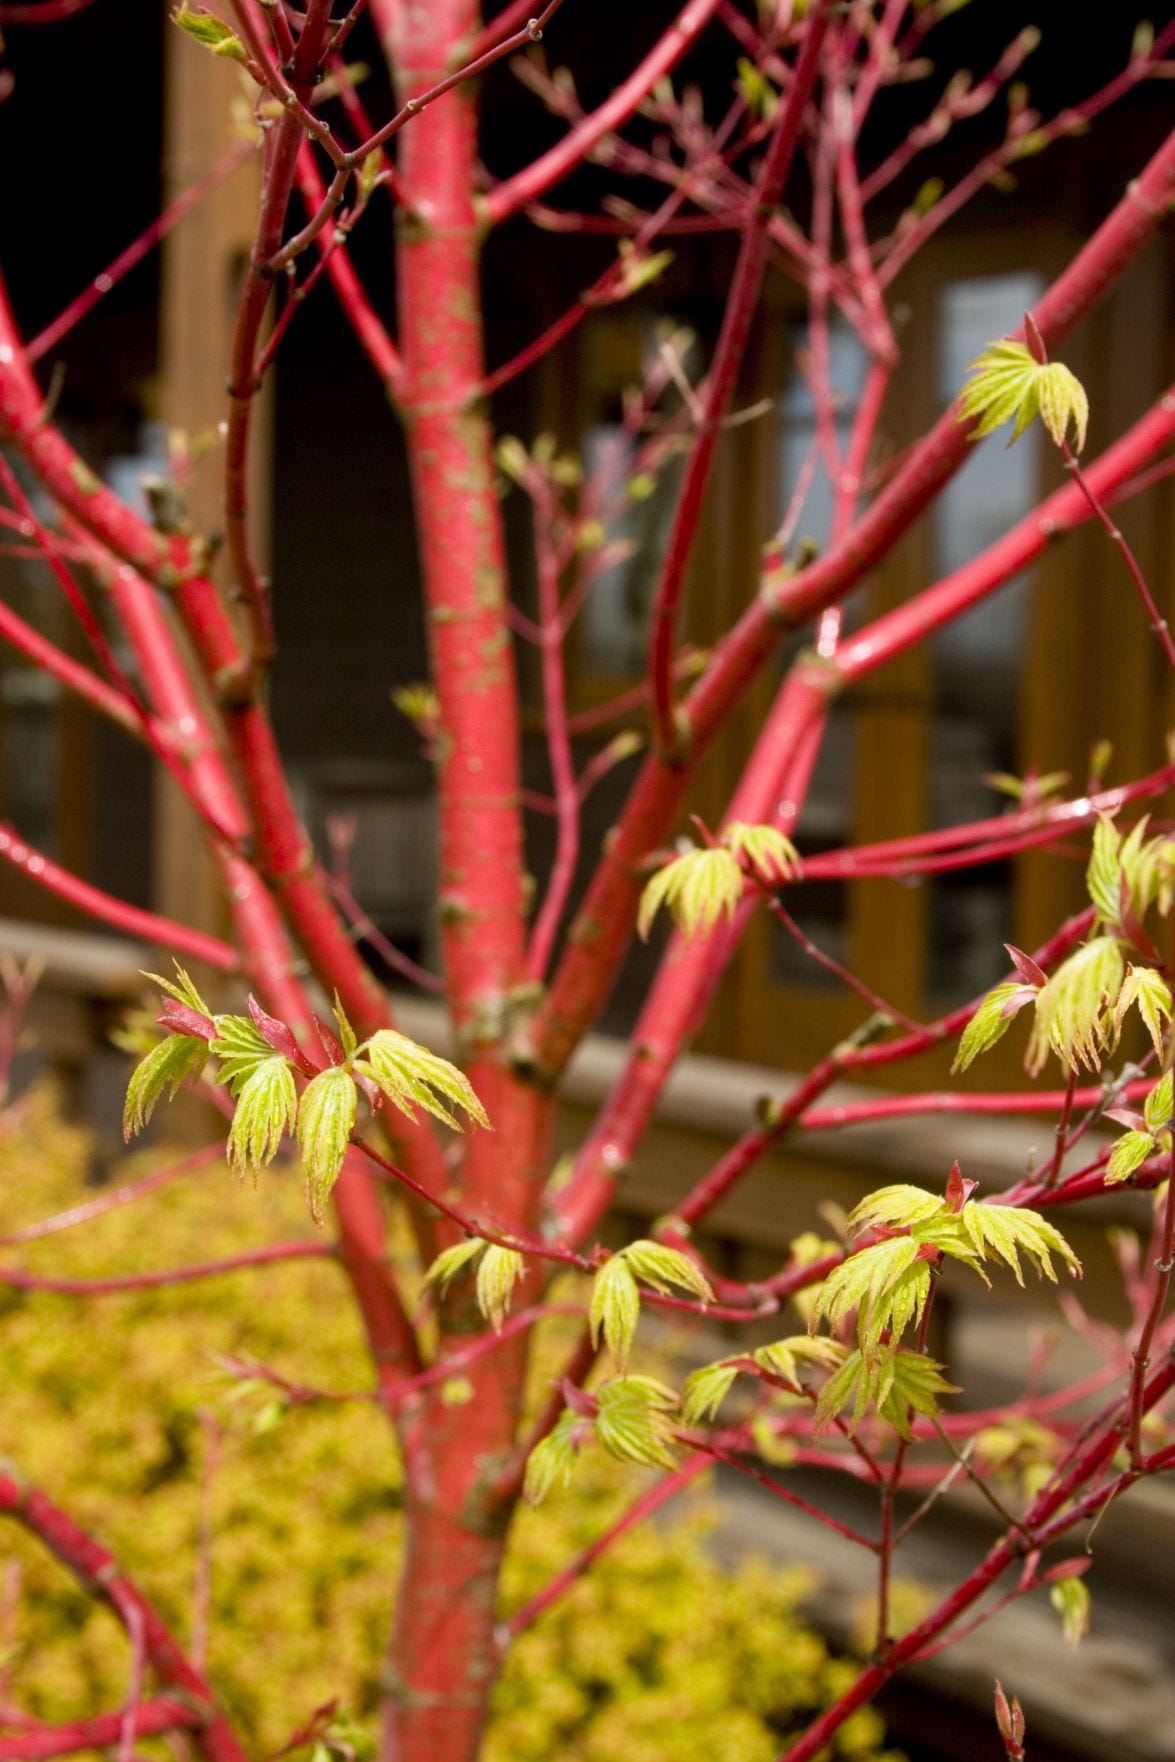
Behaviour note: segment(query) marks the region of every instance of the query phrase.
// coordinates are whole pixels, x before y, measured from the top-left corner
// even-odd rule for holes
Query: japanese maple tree
[[[1140,1480],[1175,1466],[1175,1444],[1157,1418],[1174,1382],[1170,913],[1175,890],[1175,836],[1139,811],[1175,782],[1172,764],[1113,787],[1030,789],[1006,815],[808,857],[796,828],[833,700],[997,592],[1059,535],[1087,521],[1104,527],[1104,568],[1121,576],[1124,617],[1146,618],[1173,669],[1175,649],[1154,593],[1109,510],[1162,478],[1175,432],[1170,388],[1094,459],[1085,460],[1087,396],[1064,362],[1066,340],[1149,245],[1175,198],[1175,134],[1164,141],[1027,315],[1012,313],[956,399],[913,447],[886,462],[878,445],[917,335],[899,344],[892,289],[903,268],[974,194],[1169,65],[1175,26],[1141,32],[1102,88],[1050,117],[1013,91],[1003,138],[950,181],[931,180],[893,224],[893,190],[954,127],[1004,98],[1036,41],[1022,30],[988,71],[955,74],[888,156],[870,158],[868,122],[880,97],[918,74],[956,0],[687,0],[641,60],[613,43],[613,92],[594,110],[541,58],[581,0],[504,6],[484,21],[475,0],[217,0],[173,15],[190,52],[224,59],[226,110],[245,76],[261,177],[254,243],[238,289],[221,447],[223,552],[184,519],[182,479],[150,521],[118,497],[71,447],[35,367],[102,290],[87,290],[44,338],[22,338],[0,288],[0,525],[51,571],[90,649],[83,661],[0,603],[0,638],[153,755],[192,803],[221,879],[233,932],[226,939],[113,899],[0,826],[0,856],[92,917],[178,957],[160,978],[160,1035],[128,1078],[129,1132],[183,1083],[212,1091],[228,1118],[228,1160],[244,1174],[287,1155],[304,1166],[310,1210],[348,1276],[405,1483],[404,1595],[390,1585],[383,1752],[390,1762],[475,1758],[503,1649],[591,1565],[582,1558],[503,1623],[498,1578],[518,1500],[556,1497],[587,1448],[660,1471],[596,1551],[719,1460],[752,1473],[779,1499],[799,1497],[756,1460],[773,1449],[875,1488],[878,1521],[866,1534],[809,1502],[806,1513],[876,1558],[876,1651],[850,1688],[785,1753],[806,1762],[897,1673],[1005,1603],[1047,1583],[1072,1630],[1086,1617],[1081,1568],[1050,1553]],[[248,499],[257,397],[306,296],[329,285],[400,419],[408,448],[432,677],[404,699],[435,757],[440,839],[439,936],[452,1060],[409,1040],[358,946],[346,899],[301,824],[266,705],[275,627]],[[1056,1154],[1000,1195],[976,1197],[961,1116],[957,1159],[931,1190],[902,1184],[871,1193],[816,1258],[797,1252],[753,1285],[722,1277],[696,1250],[695,1230],[770,1147],[828,1124],[828,1087],[959,1038],[958,1069],[977,1061],[1023,1010],[1032,1013],[1031,1073],[1059,1062],[1057,1087],[1025,1094],[959,1092],[958,1113],[1029,1109],[1056,1118]],[[971,1410],[926,1344],[940,1269],[952,1261],[980,1281],[1080,1271],[1056,1216],[1120,1183],[1161,1193],[1132,1306],[1092,1413],[1084,1385],[1048,1398],[1056,1452],[1045,1477],[1013,1505],[996,1491],[975,1440],[992,1415]],[[756,911],[772,913],[861,1000],[862,1032],[832,1046],[644,1238],[607,1251],[600,1229],[671,1073]],[[1035,849],[1061,834],[1089,839],[1089,905],[1031,953],[1011,949],[1006,981],[939,1020],[914,1023],[807,938],[786,905],[796,882],[929,874]],[[828,546],[813,558],[795,546],[807,472],[731,627],[696,668],[682,646],[687,580],[716,454],[732,419],[766,277],[787,275],[807,299],[806,375],[817,420],[812,455],[835,489]],[[489,396],[558,347],[595,307],[643,297],[681,234],[704,228],[733,235],[735,265],[707,363],[663,347],[624,404],[636,471],[623,497],[545,437],[495,435]],[[618,551],[623,507],[678,473],[650,600],[644,682],[607,712],[647,736],[638,770],[585,889],[578,886],[582,797],[617,750],[577,771],[564,670],[572,622]],[[43,1756],[185,1726],[208,1762],[239,1762],[243,1746],[209,1682],[131,1579],[51,1496],[3,1469],[0,1502],[116,1610],[141,1660],[126,1706],[78,1726],[5,1737],[6,1756]],[[979,555],[848,633],[844,599],[924,515],[986,433],[1039,423],[1065,459],[1068,481]],[[615,259],[578,302],[506,363],[485,360],[480,256],[488,233],[517,217],[615,236]],[[1000,1533],[982,1558],[911,1630],[894,1638],[889,1605],[900,1493],[940,1489],[965,1475],[995,1509]],[[667,911],[674,921],[620,1075],[570,1166],[552,1166],[560,1079],[606,1002],[632,936]],[[722,819],[679,846],[699,763],[792,631],[812,633],[775,692]],[[647,1310],[750,1323],[779,1315],[779,1338],[729,1353],[672,1388],[629,1367]],[[513,56],[561,128],[555,143],[503,178],[479,129],[480,76]],[[576,1275],[582,1333],[538,1415],[522,1410],[527,1360],[556,1275]],[[550,800],[523,791],[516,642],[537,648]],[[351,235],[394,208],[395,315],[378,308],[350,256]],[[366,14],[387,54],[397,109],[370,117],[347,60]],[[828,367],[832,323],[853,331],[867,358],[862,394],[843,430]],[[503,486],[530,500],[536,603],[507,573]],[[555,859],[532,895],[523,860],[526,812],[554,815]],[[3,1],[1,26],[57,29],[89,0]],[[606,172],[612,195],[585,212],[559,205],[566,179],[589,164]],[[730,67],[714,114],[678,73],[701,53]],[[1152,1042],[1140,1073],[1114,1076],[1111,1060],[1132,1014]],[[408,1218],[417,1259],[411,1279],[387,1253],[390,1202]],[[1000,1690],[996,1713],[1008,1756],[1023,1755],[1023,1714]],[[1122,1130],[1074,1171],[1068,1159],[1098,1117]],[[5,1265],[0,1281],[53,1288],[53,1279]],[[722,1416],[735,1384],[750,1395],[750,1418]],[[941,1093],[902,1100],[910,1117],[943,1107]],[[263,1206],[263,1189],[225,1192],[225,1206]],[[322,1251],[309,1236],[250,1258]],[[446,1398],[458,1372],[471,1398]]]

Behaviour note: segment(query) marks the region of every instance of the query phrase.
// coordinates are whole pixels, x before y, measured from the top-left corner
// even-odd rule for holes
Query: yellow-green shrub
[[[335,1698],[363,1721],[372,1719],[400,1547],[400,1470],[388,1425],[369,1401],[318,1403],[266,1415],[263,1393],[236,1402],[217,1355],[253,1357],[303,1385],[339,1391],[366,1388],[371,1375],[349,1293],[331,1262],[306,1260],[166,1290],[82,1299],[0,1289],[0,1340],[8,1373],[0,1414],[0,1451],[104,1540],[184,1638],[190,1634],[203,1477],[213,1538],[209,1667],[219,1693],[256,1751],[276,1749],[319,1703]],[[486,1762],[771,1762],[784,1734],[843,1687],[846,1670],[797,1613],[809,1583],[803,1574],[749,1562],[731,1573],[705,1553],[703,1502],[692,1496],[673,1519],[633,1532],[514,1647],[497,1693]],[[250,1193],[217,1164],[97,1221],[21,1249],[20,1264],[60,1275],[96,1276],[202,1260],[307,1230],[300,1182],[275,1170]],[[35,1715],[53,1720],[117,1705],[125,1688],[128,1655],[119,1628],[40,1547],[10,1524],[0,1531],[4,1558],[20,1563],[20,1615],[11,1678],[17,1698]],[[637,1477],[598,1457],[587,1457],[570,1492],[518,1517],[502,1593],[507,1611],[528,1597],[631,1499]],[[80,1199],[88,1144],[40,1095],[0,1141],[0,1234]],[[880,1723],[867,1711],[841,1729],[838,1756],[878,1757]],[[150,1151],[127,1159],[116,1178],[139,1176],[160,1160]]]

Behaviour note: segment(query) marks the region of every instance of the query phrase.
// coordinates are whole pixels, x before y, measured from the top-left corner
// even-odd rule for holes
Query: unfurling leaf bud
[[[1067,1645],[1076,1647],[1088,1631],[1090,1618],[1091,1601],[1089,1591],[1082,1579],[1073,1577],[1060,1578],[1050,1586],[1050,1602],[1061,1618],[1063,1639]]]
[[[1010,1762],[1021,1762],[1023,1755],[1023,1740],[1025,1733],[1025,1721],[1019,1699],[1014,1696],[1010,1704],[998,1678],[995,1683],[994,1695],[997,1724]]]
[[[186,0],[181,0],[181,4],[171,15],[172,21],[196,41],[210,49],[213,54],[242,61],[246,60],[246,52],[241,40],[223,20],[211,13],[195,10],[188,5]]]
[[[960,395],[957,407],[960,421],[977,420],[971,438],[980,439],[1010,420],[1014,423],[1011,441],[1018,439],[1038,414],[1056,445],[1062,446],[1072,425],[1074,450],[1079,453],[1084,448],[1089,410],[1086,392],[1071,371],[1061,363],[1048,363],[1039,333],[1026,314],[1030,345],[1004,339],[989,346],[971,365],[971,378]]]

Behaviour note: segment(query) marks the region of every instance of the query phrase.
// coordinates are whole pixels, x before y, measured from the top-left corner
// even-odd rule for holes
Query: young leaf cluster
[[[912,1440],[911,1412],[933,1417],[938,1411],[940,1397],[959,1391],[942,1376],[943,1365],[920,1353],[886,1343],[868,1353],[856,1349],[826,1383],[817,1402],[814,1427],[816,1435],[825,1430],[851,1401],[850,1430],[855,1430],[871,1407],[906,1441]]]
[[[971,365],[972,376],[959,398],[957,406],[960,421],[976,421],[970,438],[978,440],[1011,420],[1014,424],[1010,442],[1017,441],[1038,415],[1055,444],[1061,448],[1071,427],[1074,451],[1080,453],[1085,445],[1089,408],[1085,390],[1072,372],[1061,363],[1039,363],[1025,344],[1003,339],[988,346]]]
[[[682,1393],[682,1416],[685,1423],[691,1425],[713,1418],[740,1373],[757,1369],[772,1379],[790,1384],[797,1390],[802,1388],[802,1366],[807,1365],[829,1369],[835,1369],[844,1359],[845,1349],[839,1342],[824,1336],[799,1335],[790,1337],[755,1348],[749,1357],[738,1356],[700,1367],[686,1379]]]
[[[305,1173],[309,1209],[320,1224],[355,1129],[360,1085],[377,1106],[384,1098],[413,1120],[417,1106],[457,1129],[459,1109],[476,1125],[489,1126],[485,1111],[465,1075],[447,1061],[392,1030],[380,1030],[360,1044],[339,1005],[334,1010],[340,1038],[320,1023],[320,1037],[332,1064],[316,1071],[286,1025],[267,1015],[251,997],[247,1016],[212,1013],[184,969],[178,968],[175,982],[149,974],[166,994],[160,1025],[171,1031],[139,1062],[128,1083],[123,1129],[128,1139],[147,1124],[160,1097],[199,1077],[211,1055],[216,1059],[217,1081],[227,1089],[235,1104],[227,1145],[228,1161],[237,1174],[254,1173],[272,1162],[287,1135],[296,1136]],[[296,1074],[307,1079],[299,1096]]]
[[[1164,1037],[1175,1007],[1170,986],[1152,963],[1159,958],[1141,922],[1152,905],[1166,916],[1175,897],[1175,841],[1162,834],[1148,839],[1145,817],[1124,837],[1107,816],[1095,824],[1086,880],[1089,897],[1097,912],[1097,933],[1047,977],[1029,958],[1011,949],[1020,978],[995,987],[981,1002],[963,1032],[953,1069],[961,1072],[999,1040],[1017,1012],[1029,1002],[1036,1007],[1025,1063],[1030,1075],[1039,1074],[1051,1050],[1069,1072],[1100,1069],[1104,1056],[1117,1046],[1127,1014],[1136,1008],[1158,1056],[1162,1058]],[[1140,952],[1143,960],[1127,962],[1126,947]]]
[[[1142,1116],[1114,1111],[1113,1117],[1130,1122],[1128,1129],[1113,1145],[1105,1174],[1106,1185],[1112,1185],[1124,1183],[1149,1158],[1159,1152],[1171,1152],[1172,1136],[1169,1127],[1175,1107],[1172,1072],[1166,1072],[1146,1096]]]
[[[902,1183],[868,1194],[849,1216],[850,1228],[883,1231],[882,1238],[851,1253],[819,1287],[810,1320],[813,1326],[823,1319],[836,1331],[855,1310],[857,1351],[831,1376],[822,1393],[818,1416],[825,1425],[852,1399],[854,1427],[870,1406],[901,1429],[894,1415],[914,1411],[932,1413],[934,1398],[947,1386],[937,1379],[942,1368],[919,1353],[898,1353],[903,1336],[920,1322],[931,1290],[932,1264],[945,1256],[960,1262],[987,1280],[984,1262],[1003,1263],[1023,1285],[1022,1258],[1055,1283],[1054,1255],[1077,1274],[1081,1265],[1061,1233],[1034,1211],[975,1202],[970,1196],[970,1184],[952,1180],[948,1200]],[[906,1363],[907,1357],[932,1369],[925,1377]]]
[[[1086,874],[1087,890],[1104,926],[1128,934],[1127,913],[1140,921],[1154,904],[1165,918],[1175,898],[1175,841],[1163,833],[1147,839],[1148,819],[1144,816],[1124,837],[1107,815],[1100,816],[1094,828],[1090,860]]]
[[[659,907],[664,903],[680,931],[688,937],[709,932],[723,915],[731,919],[741,900],[748,874],[765,888],[774,888],[800,874],[800,858],[792,842],[774,826],[733,822],[725,828],[716,846],[691,849],[672,859],[653,875],[643,891],[638,914],[638,931],[646,940]]]
[[[703,1273],[688,1255],[651,1240],[639,1239],[612,1255],[594,1275],[589,1307],[589,1324],[593,1346],[603,1342],[622,1370],[626,1366],[640,1316],[640,1283],[663,1295],[675,1288],[687,1292],[704,1304],[713,1300],[713,1292]]]
[[[672,1417],[678,1405],[677,1393],[656,1379],[644,1376],[627,1375],[609,1381],[596,1392],[598,1405],[594,1423],[595,1438],[606,1453],[621,1461],[647,1466],[670,1468],[674,1466]]]
[[[525,1270],[524,1258],[518,1250],[473,1237],[444,1249],[434,1260],[426,1273],[426,1282],[436,1287],[443,1295],[457,1274],[477,1260],[475,1292],[478,1308],[496,1332],[500,1332],[509,1313],[515,1286]]]
[[[675,1465],[673,1422],[679,1399],[672,1389],[651,1376],[625,1375],[606,1382],[584,1400],[587,1405],[583,1413],[565,1409],[551,1432],[534,1447],[528,1459],[523,1489],[525,1499],[534,1506],[542,1502],[553,1488],[569,1486],[579,1453],[592,1440],[617,1461],[651,1467],[671,1468]]]

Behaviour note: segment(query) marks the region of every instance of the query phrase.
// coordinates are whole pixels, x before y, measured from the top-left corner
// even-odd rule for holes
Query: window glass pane
[[[1001,800],[983,780],[990,772],[1019,772],[1018,706],[1031,574],[1019,577],[931,640],[933,726],[930,744],[930,823],[937,828],[998,813]],[[957,1002],[996,982],[1007,966],[1002,945],[1012,935],[1012,870],[1006,862],[934,876],[929,885],[929,987],[936,1004]],[[977,447],[936,504],[931,551],[936,578],[972,559],[1031,509],[1037,497],[1040,429],[1034,423],[1009,455],[997,436]],[[944,405],[959,391],[971,362],[989,342],[1011,330],[1037,298],[1044,283],[1036,274],[1023,272],[955,281],[944,290],[940,302],[939,395]]]

